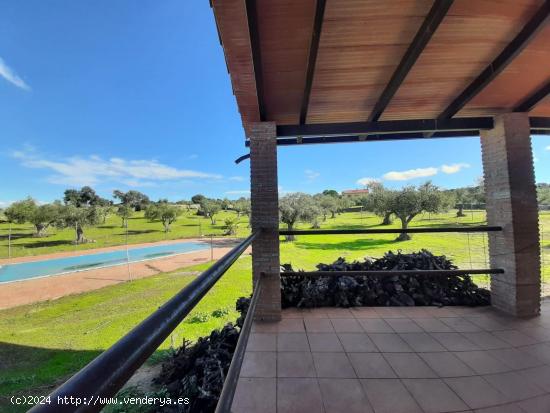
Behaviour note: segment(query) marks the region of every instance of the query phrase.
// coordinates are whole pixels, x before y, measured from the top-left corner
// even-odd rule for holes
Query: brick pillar
[[[265,320],[279,320],[281,316],[279,241],[278,227],[279,223],[276,131],[276,126],[274,122],[249,123],[247,130],[250,145],[252,230],[262,230],[260,236],[256,238],[252,245],[253,279],[254,283],[262,274],[262,289],[256,312],[256,319]]]
[[[532,154],[529,121],[527,113],[510,113],[496,116],[494,129],[481,132],[481,142],[488,225],[503,226],[503,232],[489,232],[489,248],[491,267],[505,269],[505,274],[495,274],[491,278],[492,305],[506,313],[522,317],[538,315],[540,311],[540,287],[541,281],[538,212]]]

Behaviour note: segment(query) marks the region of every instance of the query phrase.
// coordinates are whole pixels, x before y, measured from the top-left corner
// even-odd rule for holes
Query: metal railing
[[[261,293],[261,276],[256,283],[253,291],[253,295],[243,324],[227,375],[225,379],[222,391],[219,398],[215,413],[231,413],[231,409],[243,361],[254,317],[255,310]]]
[[[300,230],[280,230],[278,234],[282,236],[289,235],[342,235],[365,234],[390,234],[415,233],[482,233],[502,231],[502,226],[495,226],[482,225],[478,226],[442,227],[416,227],[404,229],[400,228],[353,229],[322,229]],[[418,269],[410,270],[375,270],[353,271],[289,271],[281,272],[281,277],[300,276],[312,277],[333,276],[382,276],[405,275],[432,276],[456,276],[481,274],[503,274],[505,271],[501,268],[472,268],[470,269],[428,270],[422,270]]]
[[[99,412],[103,407],[102,399],[107,399],[114,396],[130,378],[133,374],[153,353],[223,275],[247,248],[257,236],[259,232],[254,232],[184,288],[152,314],[117,342],[87,365],[49,395],[51,403],[35,405],[30,411],[34,413],[56,412]],[[59,403],[67,398],[80,401],[79,405]]]

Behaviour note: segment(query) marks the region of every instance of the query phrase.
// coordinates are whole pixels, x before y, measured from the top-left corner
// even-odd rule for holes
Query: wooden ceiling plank
[[[473,82],[469,84],[459,96],[453,100],[449,106],[438,116],[438,119],[449,119],[457,113],[474,97],[511,63],[514,59],[544,27],[550,20],[550,0],[546,0],[534,15],[518,34],[502,51],[481,73]]]
[[[378,121],[382,114],[401,85],[416,61],[428,43],[447,13],[454,0],[435,0],[433,5],[410,45],[392,76],[392,77],[376,103],[368,119],[369,122]]]

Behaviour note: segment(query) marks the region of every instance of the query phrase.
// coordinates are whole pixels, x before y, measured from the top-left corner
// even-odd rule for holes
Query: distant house
[[[369,190],[367,189],[354,189],[350,190],[346,190],[342,191],[342,195],[354,196],[358,196],[365,195],[369,193]]]

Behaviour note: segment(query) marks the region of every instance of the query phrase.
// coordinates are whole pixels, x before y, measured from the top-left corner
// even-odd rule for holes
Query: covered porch
[[[540,316],[532,319],[520,319],[506,315],[490,307],[469,308],[465,307],[397,307],[286,309],[282,311],[282,320],[275,322],[256,322],[252,328],[240,374],[232,411],[245,413],[336,412],[363,413],[371,412],[404,413],[427,412],[514,412],[543,413],[550,411],[550,302],[542,302]]]
[[[550,305],[541,301],[541,268],[537,202],[531,143],[532,134],[550,134],[550,2],[537,0],[511,1],[401,1],[307,0],[302,2],[257,0],[234,2],[212,0],[211,2],[250,152],[236,161],[250,159],[252,226],[259,234],[253,242],[253,273],[258,295],[253,324],[242,360],[232,412],[449,412],[456,411],[503,412],[550,412]],[[279,146],[444,138],[476,138],[480,140],[486,199],[491,281],[491,307],[406,307],[281,309],[280,284],[277,150]]]

